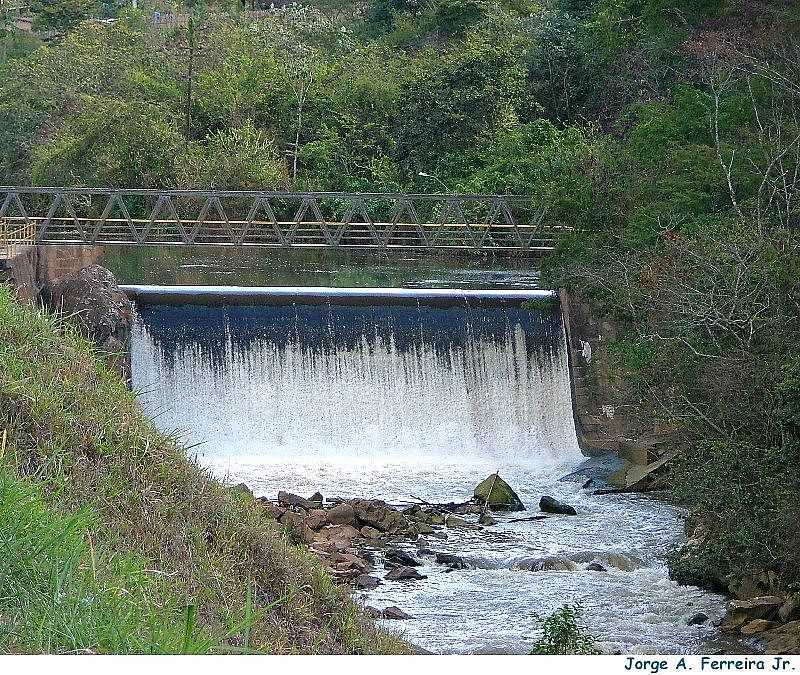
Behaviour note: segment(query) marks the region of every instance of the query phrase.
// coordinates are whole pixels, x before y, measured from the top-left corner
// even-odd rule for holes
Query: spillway
[[[536,637],[541,618],[568,602],[582,604],[592,633],[607,652],[662,653],[705,651],[716,630],[710,625],[687,627],[686,618],[699,611],[719,617],[719,597],[669,581],[663,555],[680,538],[679,509],[640,495],[593,495],[578,483],[558,480],[582,460],[575,436],[564,330],[554,296],[548,292],[381,289],[260,289],[127,287],[138,308],[132,343],[132,381],[146,410],[163,430],[181,432],[200,462],[221,478],[247,484],[256,494],[274,497],[280,489],[307,495],[319,489],[326,497],[356,497],[441,502],[467,499],[478,482],[496,470],[513,485],[528,508],[535,512],[544,493],[574,504],[579,514],[523,523],[498,513],[499,524],[482,530],[452,529],[427,545],[464,557],[469,568],[448,574],[428,558],[420,569],[429,578],[415,583],[385,582],[362,598],[378,608],[396,604],[414,617],[401,626],[407,637],[427,650],[446,652],[526,653]],[[587,570],[593,559],[607,571]]]

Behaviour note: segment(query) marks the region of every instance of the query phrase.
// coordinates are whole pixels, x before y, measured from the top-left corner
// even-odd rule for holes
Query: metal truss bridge
[[[98,244],[142,246],[195,246],[334,247],[353,249],[453,249],[458,250],[548,252],[567,228],[544,224],[545,209],[532,197],[486,195],[282,192],[201,190],[176,190],[0,187],[0,220],[5,232],[24,232],[30,244]]]

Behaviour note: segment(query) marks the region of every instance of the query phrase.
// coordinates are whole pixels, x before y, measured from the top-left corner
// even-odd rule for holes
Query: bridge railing
[[[9,259],[13,258],[20,253],[27,247],[36,244],[36,227],[31,220],[20,225],[11,223],[7,221],[0,219],[0,259]]]
[[[85,189],[0,187],[0,219],[19,226],[33,222],[39,243],[97,243],[139,245],[222,245],[233,246],[462,249],[493,250],[550,250],[564,228],[544,224],[545,208],[533,197],[493,195],[285,192],[193,190]]]

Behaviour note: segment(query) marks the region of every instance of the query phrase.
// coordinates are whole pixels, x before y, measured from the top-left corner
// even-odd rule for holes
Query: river
[[[413,500],[445,501],[467,499],[478,482],[496,470],[513,485],[533,515],[541,495],[550,494],[575,506],[579,514],[521,523],[501,514],[498,525],[480,530],[449,529],[447,539],[430,539],[429,547],[463,556],[470,569],[449,572],[423,556],[425,581],[385,583],[358,596],[373,607],[398,606],[414,618],[385,624],[428,651],[451,653],[526,653],[536,639],[540,619],[567,602],[580,604],[590,631],[605,651],[627,653],[687,653],[712,650],[718,634],[712,622],[722,614],[722,598],[693,587],[681,587],[669,580],[663,555],[681,539],[680,509],[643,495],[593,495],[581,482],[560,480],[583,460],[575,439],[563,330],[558,312],[543,307],[491,306],[458,302],[445,306],[415,301],[401,303],[308,302],[248,305],[141,304],[132,340],[132,378],[143,405],[165,431],[177,430],[191,443],[199,461],[222,479],[247,483],[256,494],[274,497],[280,488],[305,495],[319,490],[328,497],[376,497],[396,502]],[[185,284],[531,288],[539,277],[530,262],[483,259],[468,261],[433,261],[290,252],[230,259],[205,254],[114,265],[113,255],[106,261],[124,282]],[[700,611],[712,618],[702,626],[687,626],[687,618]],[[600,562],[606,571],[586,570],[591,561]]]

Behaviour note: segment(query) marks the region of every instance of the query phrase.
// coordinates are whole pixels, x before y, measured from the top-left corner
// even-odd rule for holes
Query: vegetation
[[[596,655],[601,653],[595,646],[593,639],[581,624],[581,611],[579,606],[565,605],[542,621],[542,635],[532,649],[531,654],[536,655]]]
[[[0,462],[0,552],[7,563],[0,568],[0,652],[181,653],[366,653],[405,652],[406,644],[378,632],[327,575],[316,558],[294,544],[278,523],[265,516],[248,494],[223,487],[190,461],[172,439],[156,432],[137,406],[134,395],[94,354],[91,346],[66,325],[61,331],[52,317],[12,303],[8,291],[0,287],[0,436],[3,440]]]
[[[684,432],[687,448],[674,467],[675,492],[693,507],[693,544],[674,561],[677,578],[725,585],[736,578],[769,570],[789,585],[800,583],[796,527],[800,479],[797,418],[800,315],[800,249],[798,245],[800,166],[800,13],[793,2],[730,0],[500,0],[371,0],[364,6],[337,0],[277,11],[256,21],[224,4],[187,3],[193,19],[170,29],[154,25],[149,4],[141,14],[75,0],[68,16],[49,14],[44,1],[38,20],[60,25],[45,43],[8,34],[0,74],[0,170],[6,183],[388,191],[520,193],[539,197],[551,222],[575,228],[544,270],[549,283],[567,286],[589,299],[597,313],[616,319],[627,333],[613,347],[614,359],[645,410]],[[78,20],[87,14],[117,17],[114,23]]]

